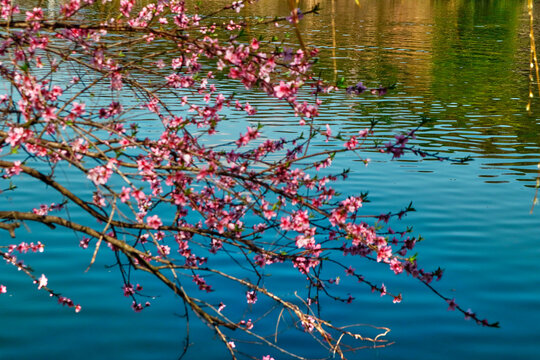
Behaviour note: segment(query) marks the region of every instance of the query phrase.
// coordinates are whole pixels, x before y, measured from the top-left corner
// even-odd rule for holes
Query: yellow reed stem
[[[529,95],[527,104],[526,109],[529,113],[531,111],[531,107],[533,95],[533,80],[534,82],[533,67],[536,75],[536,83],[538,87],[539,94],[540,96],[540,79],[538,62],[537,57],[535,41],[534,30],[533,0],[528,0],[528,9],[530,28],[530,54],[529,77]],[[538,166],[538,170],[539,169],[536,181],[536,189],[533,201],[530,212],[531,214],[533,211],[535,206],[538,202],[538,194],[540,186],[540,162]]]
[[[298,1],[300,0],[289,0],[288,2],[291,13],[293,26],[294,26],[297,37],[301,48],[304,52],[305,56],[309,56],[301,35],[298,25],[298,18],[297,20],[298,14],[297,15]]]

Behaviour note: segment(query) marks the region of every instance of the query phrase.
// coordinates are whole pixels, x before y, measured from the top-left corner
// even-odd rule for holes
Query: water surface
[[[417,248],[425,268],[440,266],[447,270],[437,288],[484,317],[501,322],[501,329],[486,329],[464,320],[460,314],[446,310],[446,304],[422,284],[404,276],[397,277],[360,262],[355,266],[405,296],[399,306],[344,278],[342,287],[356,298],[352,305],[333,305],[329,300],[323,304],[324,314],[339,324],[362,323],[392,328],[388,338],[396,344],[384,349],[367,349],[351,354],[351,358],[398,359],[484,359],[536,359],[540,350],[540,241],[540,209],[529,215],[540,158],[540,102],[534,99],[531,113],[525,111],[528,93],[528,21],[525,1],[509,0],[493,1],[361,0],[358,7],[354,1],[321,1],[320,15],[306,16],[299,26],[305,42],[321,48],[320,75],[331,82],[344,78],[349,85],[361,81],[371,87],[396,85],[386,96],[335,94],[326,98],[319,122],[352,133],[366,127],[372,119],[380,120],[378,136],[385,137],[415,127],[424,116],[434,120],[419,132],[414,144],[450,157],[473,156],[474,161],[459,165],[435,161],[423,161],[411,155],[393,161],[385,154],[369,153],[372,163],[367,167],[353,159],[338,159],[335,166],[352,168],[352,176],[343,185],[343,193],[369,191],[371,202],[365,210],[374,213],[400,209],[413,200],[417,212],[409,214],[399,226],[412,225],[426,240]],[[151,307],[138,314],[131,312],[129,299],[123,297],[118,274],[105,266],[115,262],[110,256],[100,255],[90,271],[84,273],[92,254],[81,250],[73,234],[35,226],[23,237],[25,241],[47,240],[47,254],[31,256],[33,266],[49,276],[51,285],[81,302],[84,310],[76,316],[30,286],[26,277],[2,264],[2,281],[8,285],[10,295],[1,297],[0,316],[4,325],[0,331],[1,359],[63,358],[176,359],[183,350],[186,327],[179,302],[159,285],[146,284],[148,294],[159,295]],[[238,125],[261,120],[272,133],[284,135],[297,132],[295,117],[283,115],[262,96],[230,83],[230,88],[260,108],[256,119],[231,118],[230,128],[222,128],[224,139],[237,133]],[[224,359],[226,351],[210,330],[191,317],[188,359]],[[262,0],[238,16],[270,18],[288,13],[287,1]],[[326,356],[288,330],[281,341],[317,359]],[[292,295],[295,289],[286,287],[290,274],[278,271],[275,275],[283,293]],[[35,189],[27,189],[20,207],[25,209],[37,199]],[[269,28],[268,33],[290,33],[287,43],[297,42],[291,27]],[[301,8],[309,9],[316,1],[300,1]],[[70,185],[89,192],[85,184],[74,182]],[[266,355],[253,347],[253,356]],[[217,1],[203,6],[216,7],[222,2]],[[39,195],[47,200],[45,188]],[[231,292],[228,301],[236,300]]]

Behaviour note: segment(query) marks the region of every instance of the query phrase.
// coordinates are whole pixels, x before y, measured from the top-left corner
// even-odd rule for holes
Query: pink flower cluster
[[[29,251],[34,252],[34,253],[38,252],[42,253],[44,250],[44,244],[39,241],[35,244],[32,242],[30,243],[22,242],[16,245],[13,244],[8,246],[8,252],[6,253],[10,254],[16,251],[20,253],[26,253]]]

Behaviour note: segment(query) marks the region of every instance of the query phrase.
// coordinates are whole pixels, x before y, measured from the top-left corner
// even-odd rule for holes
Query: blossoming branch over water
[[[17,183],[23,179],[47,186],[54,194],[55,202],[28,204],[26,211],[12,210],[9,201],[3,203],[0,227],[15,237],[21,223],[42,223],[52,230],[62,226],[81,236],[73,239],[84,249],[93,248],[92,265],[103,243],[115,254],[124,296],[131,299],[133,310],[139,312],[152,304],[141,300],[143,285],[138,284],[136,269],[150,274],[176,294],[187,307],[212,328],[235,359],[240,353],[235,329],[266,347],[293,356],[276,341],[270,340],[268,330],[242,313],[227,313],[225,295],[214,289],[217,277],[231,285],[230,292],[237,291],[237,301],[256,310],[270,300],[275,311],[265,312],[265,318],[289,317],[296,328],[315,338],[326,351],[345,357],[345,352],[364,346],[384,347],[389,329],[381,328],[378,337],[366,337],[325,320],[319,308],[323,295],[337,302],[354,303],[353,294],[340,294],[339,275],[351,276],[374,292],[399,304],[403,297],[375,279],[367,279],[350,265],[359,258],[379,264],[394,275],[407,274],[428,286],[454,309],[482,325],[498,327],[462,308],[434,288],[431,281],[441,279],[443,270],[427,271],[420,267],[412,251],[419,240],[409,230],[395,231],[386,225],[391,218],[401,219],[412,207],[377,215],[366,212],[366,194],[338,194],[334,184],[347,178],[347,171],[329,172],[334,157],[350,153],[368,165],[367,150],[384,152],[396,159],[407,152],[439,158],[407,144],[418,128],[383,145],[372,139],[377,123],[349,138],[315,122],[325,94],[339,89],[312,74],[317,49],[286,50],[263,38],[245,38],[244,29],[290,21],[294,24],[318,10],[292,11],[291,16],[251,25],[243,21],[220,22],[218,14],[240,10],[252,1],[237,1],[207,16],[190,12],[183,1],[158,1],[137,7],[134,0],[121,0],[118,17],[82,22],[84,10],[93,6],[93,1],[72,0],[63,5],[57,17],[45,20],[42,8],[22,10],[7,0],[0,2],[2,15],[0,75],[10,91],[0,97],[0,167],[4,189],[15,202],[20,201]],[[221,85],[236,80],[241,86],[291,108],[284,116],[295,116],[304,135],[274,138],[255,122],[257,108]],[[43,251],[45,244],[0,244],[2,257],[63,304],[80,311],[81,306],[49,288],[49,280],[44,273],[38,279],[15,252]],[[297,275],[297,297],[292,300],[266,284],[267,272],[284,266]],[[230,114],[239,115],[252,122],[223,141],[217,141]],[[64,171],[91,187],[91,195],[70,190]],[[219,264],[226,258],[239,272],[223,271]],[[360,83],[346,90],[356,96],[368,89]],[[324,139],[328,145],[323,150],[312,147],[314,138]],[[373,96],[383,96],[387,88],[371,89]],[[70,217],[70,208],[77,208],[85,215]],[[344,336],[355,342],[354,346],[345,345]],[[108,96],[95,100],[95,93]]]

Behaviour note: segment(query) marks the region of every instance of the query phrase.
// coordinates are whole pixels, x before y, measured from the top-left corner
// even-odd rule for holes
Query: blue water
[[[319,122],[352,133],[366,127],[370,119],[392,117],[393,123],[380,123],[378,135],[382,138],[414,127],[423,114],[436,120],[419,132],[414,144],[449,157],[474,156],[474,161],[464,164],[419,159],[411,155],[392,161],[387,155],[376,153],[365,154],[372,160],[369,166],[348,157],[336,159],[335,168],[351,167],[351,177],[339,187],[344,194],[368,191],[371,202],[364,207],[369,215],[400,209],[412,202],[416,210],[394,225],[398,230],[410,225],[427,240],[417,246],[420,264],[427,269],[443,266],[445,274],[436,289],[491,321],[500,321],[501,329],[484,328],[447,309],[447,304],[422,284],[409,277],[395,276],[376,264],[360,262],[353,267],[378,283],[384,282],[391,292],[403,293],[403,302],[397,305],[341,274],[340,292],[356,297],[350,306],[323,300],[322,313],[337,325],[358,324],[360,333],[375,334],[369,325],[391,328],[386,338],[394,344],[383,349],[365,349],[349,354],[351,359],[537,359],[540,349],[540,207],[530,214],[540,150],[540,104],[534,103],[531,115],[524,111],[527,95],[527,19],[523,1],[452,1],[363,1],[361,9],[351,3],[323,1],[321,13],[302,28],[309,43],[322,46],[325,59],[321,65],[330,79],[333,75],[333,58],[337,60],[338,74],[352,83],[362,80],[372,86],[393,82],[398,86],[385,97],[352,97],[340,92],[326,99]],[[182,303],[161,285],[140,274],[138,278],[153,305],[139,314],[130,310],[131,299],[122,296],[122,283],[111,253],[103,249],[87,273],[93,249],[81,250],[77,234],[59,229],[51,232],[46,226],[27,224],[28,230],[19,228],[17,241],[41,241],[47,243],[44,253],[24,256],[38,274],[46,273],[51,287],[84,306],[78,315],[36,289],[25,275],[5,264],[0,265],[0,280],[10,291],[0,297],[0,359],[176,359],[182,352],[189,332],[188,359],[226,359],[226,350],[212,332],[190,313],[188,332]],[[256,94],[229,86],[260,109],[254,120],[264,123],[271,136],[290,136],[297,132],[295,119]],[[279,325],[278,343],[307,357],[320,358],[329,356],[284,320]],[[244,313],[257,319],[268,303],[261,299],[253,309],[245,304],[241,289],[212,277],[214,287],[227,290],[220,299],[228,304],[226,314]],[[2,203],[24,211],[38,202],[59,201],[44,187],[36,187],[22,178],[16,204],[7,192],[0,194]],[[275,265],[268,280],[285,297],[293,299],[300,275]],[[227,141],[248,123],[246,119],[231,115],[230,123],[223,127],[219,141]],[[262,0],[246,17],[286,11],[286,7]],[[255,325],[274,333],[279,312],[275,311]],[[83,180],[68,177],[71,186],[83,195],[91,190]],[[244,343],[244,349],[257,358],[272,352]],[[332,54],[332,33],[336,39],[337,52]],[[226,270],[228,265],[222,258],[216,265]],[[83,215],[74,208],[70,215],[76,218]],[[1,232],[0,239],[11,242],[6,232]],[[272,353],[277,360],[285,357]]]

